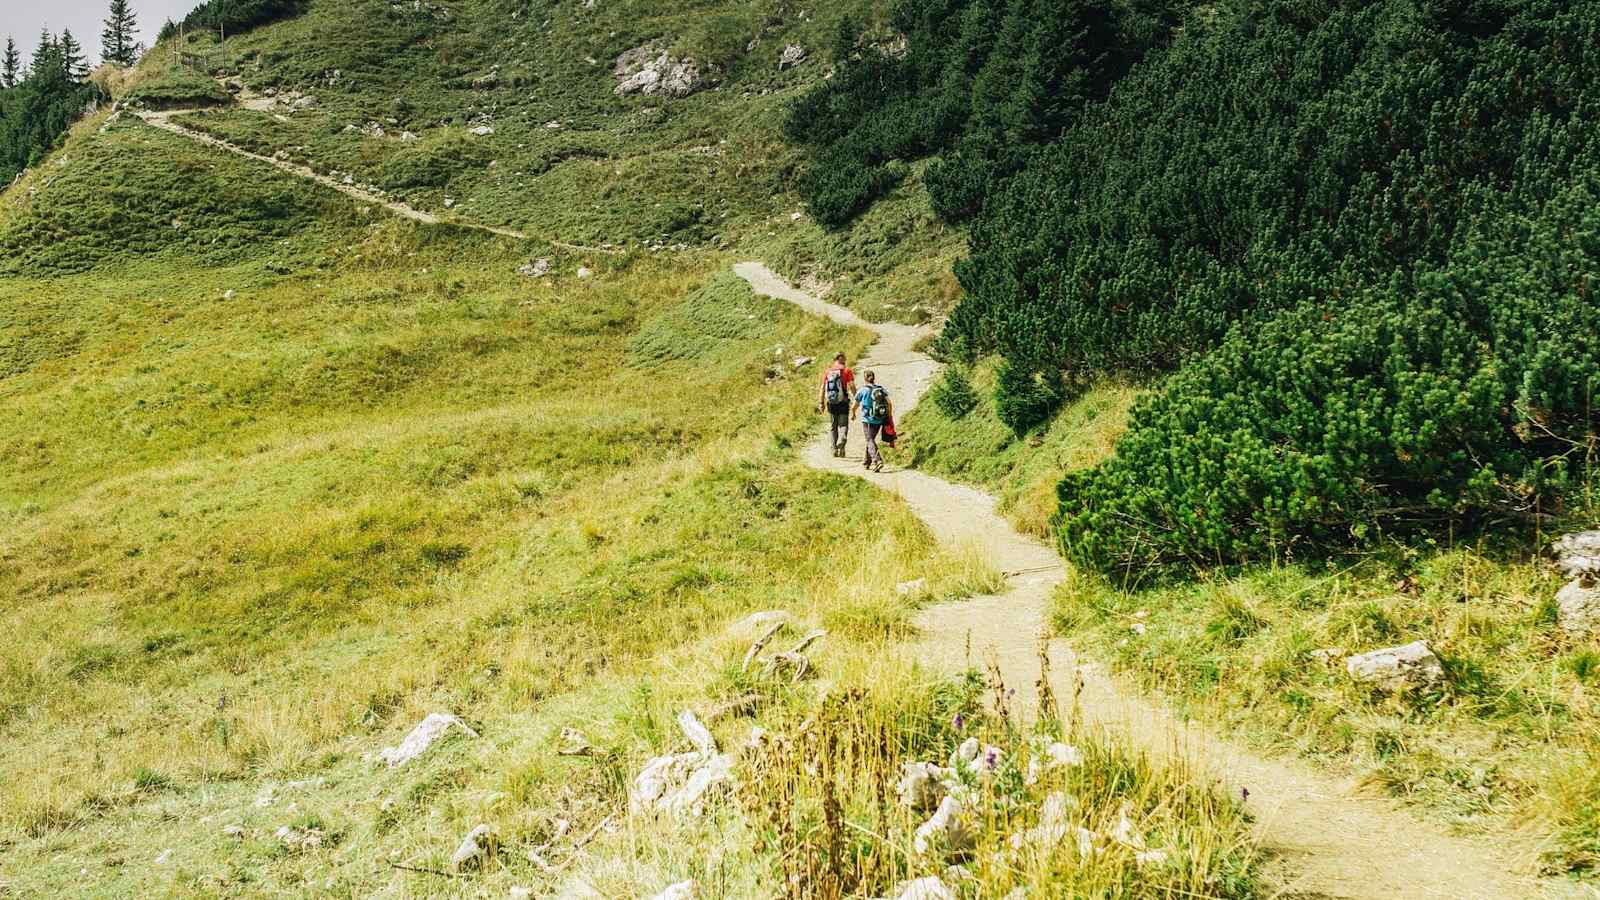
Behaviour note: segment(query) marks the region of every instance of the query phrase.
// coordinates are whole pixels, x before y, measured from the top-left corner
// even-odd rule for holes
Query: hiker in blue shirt
[[[884,426],[893,419],[892,405],[886,389],[876,383],[875,371],[869,370],[864,373],[864,385],[855,397],[855,406],[862,418],[867,448],[863,465],[875,472],[882,472],[883,462],[877,442]]]

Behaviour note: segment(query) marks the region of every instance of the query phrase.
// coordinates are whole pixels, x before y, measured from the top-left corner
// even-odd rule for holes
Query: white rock
[[[779,62],[780,70],[792,68],[804,62],[808,55],[806,50],[801,45],[795,44],[789,44],[783,49]]]
[[[696,882],[692,880],[686,880],[669,886],[654,896],[653,900],[694,900],[699,896]]]
[[[955,853],[962,853],[971,850],[976,842],[975,834],[967,825],[963,817],[964,807],[955,797],[947,795],[942,799],[938,808],[932,816],[915,831],[913,846],[918,855],[928,853],[931,848],[938,846]]]
[[[443,204],[446,209],[450,209],[455,206],[456,202],[453,198],[446,197],[443,201]]]
[[[922,593],[925,588],[927,583],[926,578],[919,578],[898,583],[896,586],[896,594],[903,597]]]
[[[1140,851],[1135,854],[1135,861],[1140,867],[1165,865],[1169,859],[1169,855],[1167,851],[1160,849]]]
[[[1347,672],[1358,682],[1369,684],[1386,691],[1401,691],[1441,686],[1447,678],[1442,664],[1426,642],[1420,640],[1410,644],[1378,650],[1349,657],[1346,661]]]
[[[164,850],[154,858],[154,865],[165,865],[171,858],[173,850],[169,848]]]
[[[910,881],[904,884],[896,895],[894,900],[957,900],[956,894],[936,875]]]
[[[453,868],[459,870],[469,866],[488,853],[494,830],[489,825],[479,825],[471,830],[454,853],[451,862]]]
[[[1036,745],[1024,774],[1025,783],[1032,785],[1045,775],[1063,768],[1083,765],[1083,755],[1079,749],[1059,741],[1054,741],[1041,746]]]
[[[800,221],[803,217],[803,213],[796,211],[791,213],[790,217],[791,221],[796,222]]]
[[[700,752],[709,756],[717,753],[717,746],[714,737],[709,730],[691,710],[684,710],[678,716],[677,723],[685,735]]]
[[[511,887],[508,894],[508,900],[532,900],[533,894],[532,888],[525,886],[517,885]]]
[[[548,274],[551,268],[551,263],[549,259],[540,258],[533,261],[522,266],[517,269],[517,273],[529,277],[539,278]]]
[[[496,130],[491,126],[485,125],[481,125],[471,129],[469,133],[481,137],[490,136],[494,134]]]
[[[1009,842],[1013,848],[1020,849],[1029,845],[1045,849],[1053,847],[1065,840],[1071,829],[1068,821],[1070,814],[1078,805],[1076,798],[1058,791],[1048,795],[1042,805],[1038,826],[1012,836]]]
[[[275,836],[286,848],[303,850],[308,849],[314,849],[321,846],[323,837],[322,832],[316,829],[303,830],[286,826],[282,826],[275,832]]]
[[[414,728],[398,746],[381,749],[377,756],[392,768],[402,765],[425,752],[454,727],[475,739],[478,734],[457,717],[447,713],[432,713]]]
[[[1568,578],[1600,578],[1600,529],[1566,535],[1555,542],[1553,548],[1557,558],[1557,566]]]
[[[1586,588],[1582,580],[1573,580],[1561,589],[1556,596],[1559,609],[1558,622],[1561,628],[1569,634],[1581,636],[1600,632],[1600,585]]]
[[[1136,635],[1143,636],[1147,633],[1147,625],[1143,622],[1135,622],[1130,626],[1130,630]]]
[[[798,370],[810,365],[814,360],[814,358],[807,356],[793,358],[793,367]]]
[[[236,291],[230,289],[223,292],[222,299],[225,301],[230,301],[234,299],[236,295]]]
[[[664,811],[677,815],[698,815],[703,812],[705,803],[713,792],[731,784],[733,760],[728,754],[711,754],[696,751],[657,757],[649,760],[634,782],[630,795],[630,808],[636,813]]]
[[[576,272],[577,277],[581,279],[586,279],[591,277],[593,273],[588,267],[580,266]]]
[[[912,809],[921,810],[931,809],[937,806],[955,781],[955,774],[952,770],[941,767],[929,762],[908,762],[903,764],[901,777],[896,786],[897,795],[902,804]]]
[[[734,623],[727,629],[730,635],[739,638],[754,640],[775,624],[790,622],[792,617],[786,610],[771,610],[753,613]]]
[[[245,833],[244,827],[237,825],[230,825],[222,829],[224,835],[238,839],[242,839]]]
[[[1312,660],[1326,666],[1331,665],[1345,657],[1346,653],[1343,648],[1324,648],[1311,651],[1310,656]]]
[[[399,138],[402,142],[410,142],[419,140],[419,136],[412,132],[403,130]]]

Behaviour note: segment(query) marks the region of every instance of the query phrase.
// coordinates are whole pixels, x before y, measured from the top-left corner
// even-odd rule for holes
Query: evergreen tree
[[[89,67],[83,54],[81,46],[72,35],[70,30],[64,30],[57,44],[60,53],[62,70],[69,80],[76,83],[81,83],[87,79],[89,72]]]
[[[32,56],[28,75],[29,79],[43,82],[49,80],[61,71],[59,52],[55,39],[48,30],[41,31],[40,40]]]
[[[111,0],[108,15],[102,36],[102,55],[105,62],[126,66],[132,66],[137,61],[138,51],[134,37],[137,26],[135,15],[128,4],[128,0]]]
[[[18,83],[21,68],[20,55],[13,38],[8,37],[3,57],[0,61],[0,85],[7,89],[15,88]]]

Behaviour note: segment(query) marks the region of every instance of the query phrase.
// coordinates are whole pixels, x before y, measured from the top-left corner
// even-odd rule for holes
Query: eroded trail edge
[[[1279,896],[1391,900],[1395,898],[1524,898],[1570,895],[1568,888],[1515,873],[1503,853],[1483,840],[1452,836],[1422,821],[1395,801],[1359,795],[1353,782],[1326,774],[1297,759],[1263,757],[1176,717],[1163,706],[1122,685],[1093,663],[1078,659],[1066,641],[1055,637],[1047,643],[1056,696],[1070,699],[1081,678],[1078,713],[1087,724],[1104,728],[1156,757],[1185,759],[1201,777],[1215,778],[1237,795],[1246,790],[1259,841],[1274,856],[1270,874]],[[803,450],[803,460],[811,468],[863,478],[902,497],[942,543],[979,547],[993,564],[1011,577],[1007,593],[932,607],[918,615],[922,652],[955,668],[992,665],[1026,703],[1036,692],[1041,640],[1049,634],[1048,600],[1066,573],[1055,550],[1014,530],[996,511],[996,500],[986,493],[912,470],[892,469],[873,475],[859,464],[860,434],[851,434],[852,459],[834,459],[825,432]],[[749,261],[734,268],[755,290],[843,324],[873,330],[880,338],[855,369],[874,368],[902,416],[919,400],[939,370],[936,362],[913,348],[926,330],[902,325],[867,323],[852,312],[798,290],[763,265]]]

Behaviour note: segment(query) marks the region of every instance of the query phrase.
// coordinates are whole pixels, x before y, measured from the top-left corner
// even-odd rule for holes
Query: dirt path
[[[1154,755],[1180,754],[1236,792],[1246,789],[1262,843],[1275,855],[1271,874],[1279,896],[1353,898],[1364,900],[1498,898],[1510,900],[1562,895],[1563,887],[1516,875],[1495,846],[1449,835],[1416,819],[1396,802],[1360,796],[1353,784],[1316,770],[1298,760],[1264,758],[1176,718],[1163,707],[1120,685],[1095,665],[1080,662],[1063,639],[1048,644],[1057,698],[1071,700],[1074,676],[1083,680],[1079,709],[1085,720],[1124,736]],[[1037,692],[1039,641],[1050,632],[1048,612],[1050,596],[1065,574],[1054,550],[1015,531],[996,511],[992,496],[915,471],[890,468],[881,474],[866,473],[859,462],[861,436],[851,436],[852,459],[833,459],[825,433],[805,449],[802,459],[813,468],[861,477],[900,495],[943,543],[982,547],[1013,584],[1008,593],[930,608],[917,618],[926,654],[965,668],[969,645],[978,665],[996,664],[1003,679],[1027,701]],[[937,373],[938,364],[912,348],[924,331],[906,326],[868,324],[851,312],[798,291],[759,263],[741,263],[735,269],[757,292],[790,302],[835,321],[877,331],[880,339],[855,369],[874,368],[902,417],[921,397]]]
[[[258,154],[216,137],[172,122],[173,117],[201,111],[180,109],[156,112],[136,112],[137,117],[147,124],[191,140],[268,165],[295,177],[311,181],[362,202],[381,207],[396,215],[426,224],[446,224],[513,238],[528,239],[528,234],[511,229],[442,219],[436,215],[415,208],[402,202],[386,199],[297,163]]]

